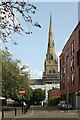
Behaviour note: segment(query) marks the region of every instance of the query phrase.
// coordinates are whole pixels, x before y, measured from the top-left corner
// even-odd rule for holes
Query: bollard
[[[15,108],[15,117],[16,115],[16,106]]]
[[[2,118],[4,118],[4,109],[2,107]]]
[[[26,113],[28,108],[27,109],[27,105],[25,106],[24,107],[24,115]]]
[[[24,115],[26,113],[26,109],[24,105]]]

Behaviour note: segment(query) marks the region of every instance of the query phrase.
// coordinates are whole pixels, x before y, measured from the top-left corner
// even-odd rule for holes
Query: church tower
[[[54,34],[52,30],[52,15],[50,15],[50,20],[49,31],[48,44],[47,52],[45,61],[44,66],[43,79],[43,84],[51,84],[55,82],[57,78],[58,68],[58,61],[55,51],[54,38]]]

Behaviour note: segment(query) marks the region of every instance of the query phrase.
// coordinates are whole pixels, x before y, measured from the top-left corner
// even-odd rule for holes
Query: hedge
[[[49,105],[54,106],[58,105],[58,104],[61,99],[61,97],[53,97],[55,98],[51,98],[49,101]]]

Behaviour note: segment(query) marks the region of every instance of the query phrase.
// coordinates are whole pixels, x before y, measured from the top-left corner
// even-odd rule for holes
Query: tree
[[[26,66],[22,66],[22,67],[19,66],[20,62],[19,60],[13,60],[11,57],[10,53],[6,52],[7,51],[2,51],[2,74],[3,72],[2,77],[2,96],[6,97],[4,98],[9,98],[7,97],[14,99],[14,100],[18,100],[22,98],[21,97],[19,93],[20,89],[23,88],[27,91],[29,92],[25,94],[24,99],[29,99],[31,95],[31,91],[28,83],[29,77],[29,72],[24,71]]]
[[[33,101],[38,103],[43,100],[45,99],[45,93],[40,87],[39,89],[35,89],[33,92]]]
[[[1,41],[4,43],[8,42],[9,38],[15,45],[17,45],[16,41],[12,40],[11,35],[15,33],[17,33],[21,35],[22,35],[23,31],[25,34],[31,34],[32,32],[30,29],[29,25],[32,24],[33,26],[37,26],[37,27],[41,28],[40,24],[37,22],[33,22],[33,20],[31,16],[31,14],[35,14],[35,13],[37,9],[37,7],[32,4],[31,4],[27,1],[28,2],[24,2],[24,0],[22,0],[22,2],[16,0],[14,3],[14,0],[9,0],[7,1],[3,0],[3,2],[0,2],[0,33]],[[21,22],[21,18],[23,18],[23,21],[28,24],[26,24],[27,26],[27,30],[25,30]]]

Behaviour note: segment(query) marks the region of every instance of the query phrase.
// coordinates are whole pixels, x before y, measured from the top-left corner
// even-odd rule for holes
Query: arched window
[[[49,56],[49,60],[53,60],[53,56],[50,54]]]
[[[53,73],[55,73],[55,70],[53,70]]]
[[[51,73],[51,70],[49,70],[49,73]]]

